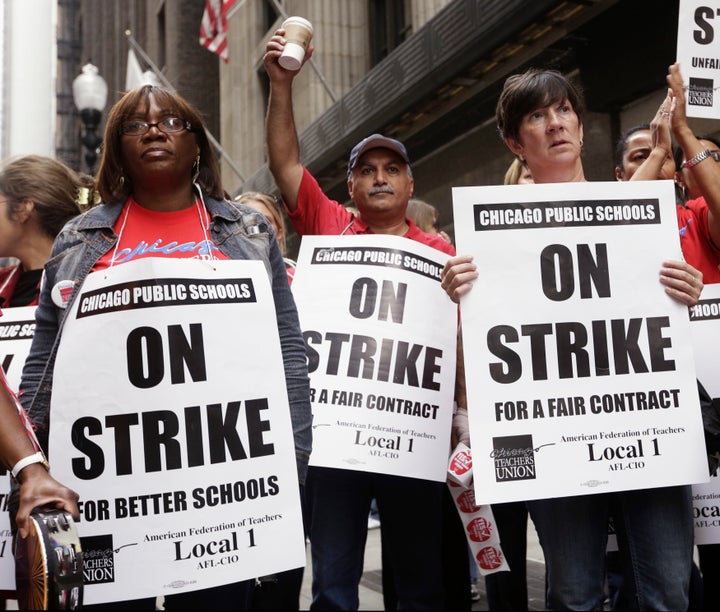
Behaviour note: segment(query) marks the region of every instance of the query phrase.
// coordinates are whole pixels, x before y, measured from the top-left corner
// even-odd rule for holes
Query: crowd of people
[[[304,235],[394,235],[416,241],[445,254],[441,287],[455,304],[471,291],[478,271],[471,257],[457,253],[432,204],[413,198],[415,184],[410,157],[402,141],[371,133],[351,148],[346,183],[354,211],[328,198],[301,160],[293,109],[293,83],[298,73],[277,64],[286,41],[280,28],[267,43],[264,64],[270,83],[266,130],[268,164],[280,196],[250,192],[231,199],[222,184],[219,169],[199,112],[178,94],[150,84],[128,92],[113,106],[106,124],[100,164],[93,185],[57,161],[33,155],[7,163],[0,173],[0,196],[6,204],[0,225],[0,256],[17,258],[17,264],[0,270],[0,307],[37,305],[34,337],[17,392],[42,448],[33,447],[12,389],[0,388],[0,459],[13,473],[12,515],[18,538],[26,537],[30,510],[40,506],[61,507],[80,519],[78,494],[52,478],[46,468],[54,368],[68,313],[88,274],[145,257],[262,261],[271,287],[292,425],[295,458],[305,534],[310,547],[313,609],[358,610],[369,513],[376,506],[381,529],[383,597],[386,609],[471,610],[478,567],[468,552],[466,533],[445,483],[400,475],[311,465],[312,429],[310,379],[300,318],[291,289],[296,263],[287,257],[285,216],[301,240]],[[693,563],[693,527],[690,485],[632,490],[491,505],[510,570],[485,575],[489,610],[527,610],[526,535],[529,516],[537,532],[545,561],[546,608],[601,610],[609,597],[612,609],[688,610],[714,607],[717,600],[718,545],[699,546],[700,572]],[[720,155],[720,145],[710,136],[695,136],[686,120],[685,93],[677,64],[667,71],[668,94],[651,122],[628,129],[616,146],[615,175],[619,181],[670,179],[677,183],[677,215],[684,261],[666,260],[659,275],[668,295],[687,306],[696,304],[705,284],[720,282]],[[507,78],[496,108],[497,128],[514,160],[502,180],[503,184],[586,183],[582,160],[584,100],[576,84],[557,71],[533,69]],[[164,609],[298,609],[303,567],[217,587],[164,595]],[[469,443],[468,422],[473,410],[465,391],[462,332],[458,324],[455,400],[451,440]],[[155,610],[156,597],[130,598],[89,607]],[[618,553],[606,555],[609,523],[617,533]],[[58,300],[56,285],[73,278],[69,291]],[[140,245],[184,245],[169,249],[138,249]],[[100,203],[86,197],[88,188],[99,194]]]

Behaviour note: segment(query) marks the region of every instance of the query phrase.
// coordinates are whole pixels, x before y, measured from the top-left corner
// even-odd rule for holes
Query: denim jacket
[[[50,258],[45,267],[45,276],[36,313],[36,327],[29,355],[24,365],[20,387],[20,399],[36,427],[39,440],[47,452],[47,446],[54,364],[65,318],[83,282],[98,260],[114,246],[118,238],[112,229],[123,207],[123,202],[98,205],[68,222],[55,240]],[[221,201],[206,197],[205,204],[212,220],[209,228],[213,241],[229,259],[262,260],[270,277],[282,352],[295,446],[296,459],[300,484],[304,484],[312,441],[312,419],[309,391],[309,380],[304,341],[301,333],[297,311],[287,278],[285,265],[273,229],[264,216],[247,206],[225,200]],[[56,306],[50,295],[56,282],[72,279],[74,286],[66,309]]]

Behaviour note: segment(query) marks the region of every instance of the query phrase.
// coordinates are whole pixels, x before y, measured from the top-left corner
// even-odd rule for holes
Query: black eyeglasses
[[[158,122],[152,123],[141,121],[126,121],[121,126],[121,133],[125,135],[130,135],[137,136],[146,134],[151,127],[155,127],[160,131],[164,133],[177,133],[185,130],[192,131],[192,127],[190,122],[176,117],[166,117]]]

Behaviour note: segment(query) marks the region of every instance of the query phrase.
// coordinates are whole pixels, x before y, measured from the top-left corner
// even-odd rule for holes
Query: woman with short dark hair
[[[693,534],[690,485],[533,500],[526,502],[544,553],[547,579],[546,609],[602,610],[604,601],[605,561],[609,519],[614,519],[625,578],[618,601],[619,609],[687,610],[692,559]],[[535,183],[585,182],[582,155],[584,134],[582,120],[584,104],[580,90],[558,71],[531,69],[507,79],[496,108],[497,125],[504,142],[516,157],[527,164]],[[688,305],[696,303],[703,286],[702,274],[684,262],[666,262],[661,270],[660,279],[669,295]],[[459,256],[449,259],[443,272],[442,284],[454,302],[469,291],[478,273],[470,257]]]

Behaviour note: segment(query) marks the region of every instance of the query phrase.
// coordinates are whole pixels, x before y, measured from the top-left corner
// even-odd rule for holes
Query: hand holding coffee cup
[[[301,17],[295,16],[286,18],[281,27],[285,30],[285,37],[286,43],[282,53],[277,61],[285,70],[295,71],[299,70],[302,64],[309,45],[313,35],[313,26],[309,21]]]

